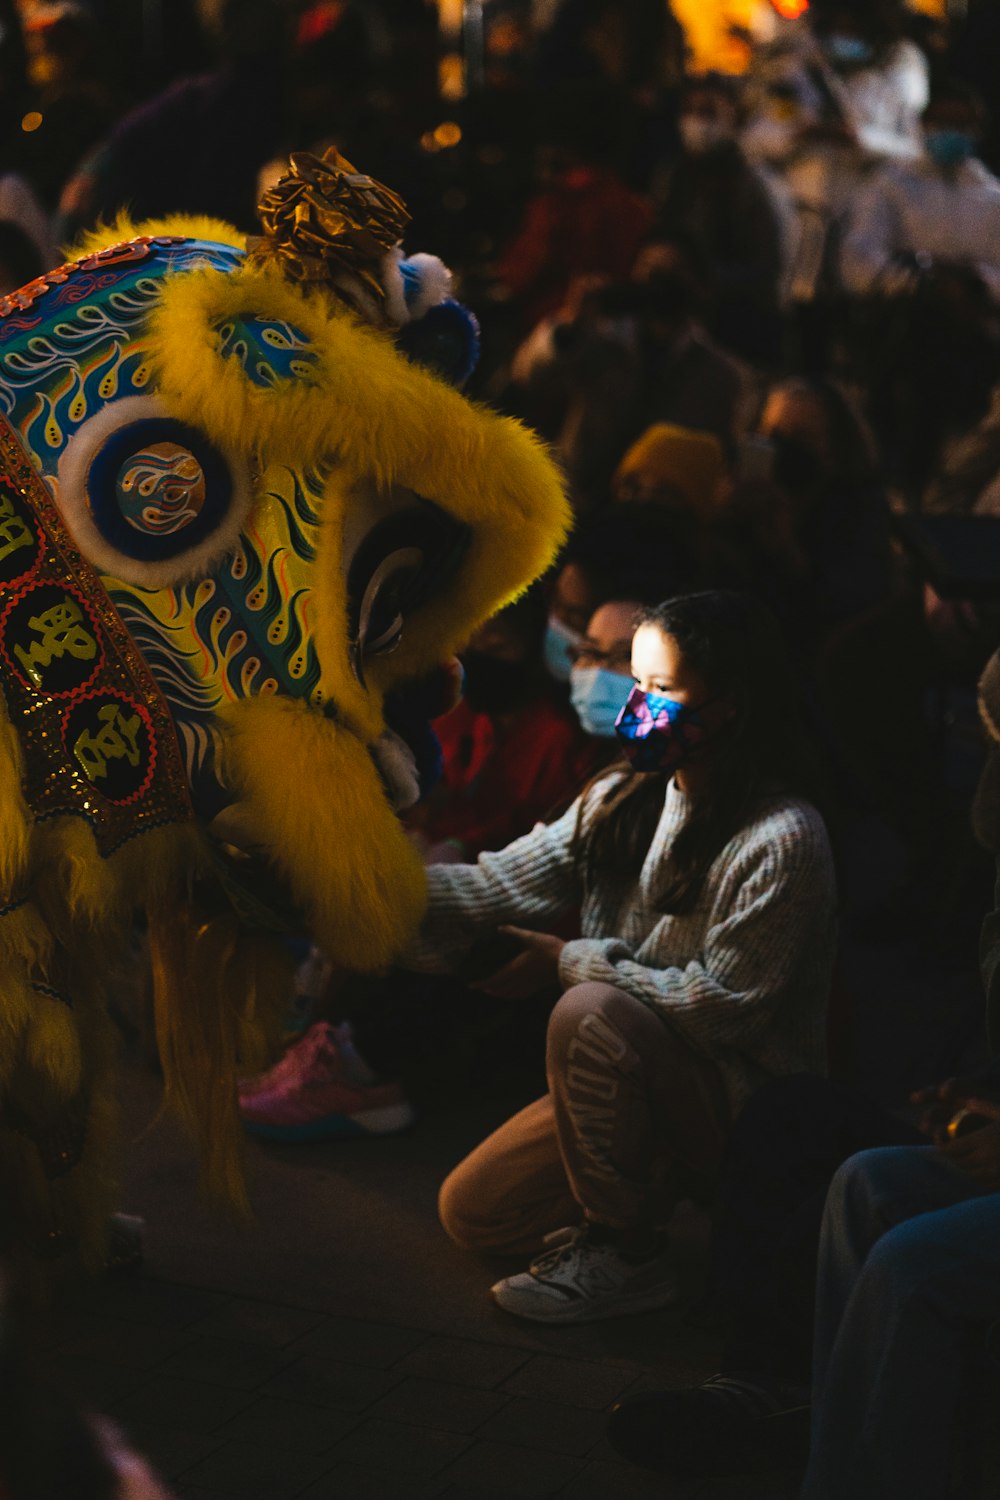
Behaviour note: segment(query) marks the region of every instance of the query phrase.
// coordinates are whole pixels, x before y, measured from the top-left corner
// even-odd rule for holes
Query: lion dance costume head
[[[560,480],[540,444],[521,426],[469,402],[455,387],[475,360],[475,321],[450,297],[448,272],[431,256],[402,257],[405,208],[391,192],[334,154],[299,157],[261,203],[262,236],[248,242],[223,223],[174,219],[93,235],[77,259],[0,301],[0,1189],[13,1205],[21,1236],[35,1251],[101,1253],[113,1126],[108,976],[139,915],[148,927],[165,1092],[201,1138],[209,1183],[241,1198],[234,1078],[265,1059],[274,998],[288,993],[275,978],[277,939],[289,908],[336,964],[358,972],[385,966],[412,935],[423,910],[423,870],[397,819],[382,763],[387,697],[429,673],[549,565],[568,524]]]

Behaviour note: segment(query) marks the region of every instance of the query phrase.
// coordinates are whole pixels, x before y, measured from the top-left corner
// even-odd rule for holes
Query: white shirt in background
[[[851,211],[841,253],[841,274],[845,289],[857,296],[879,290],[890,294],[905,289],[913,276],[896,263],[902,252],[921,252],[936,260],[960,264],[975,270],[988,286],[993,299],[1000,303],[1000,181],[979,161],[973,158],[954,170],[943,171],[927,157],[915,161],[887,163],[872,175],[860,190]]]

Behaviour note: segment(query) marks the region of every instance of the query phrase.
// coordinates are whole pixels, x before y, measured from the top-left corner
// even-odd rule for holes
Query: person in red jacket
[[[541,595],[530,595],[493,618],[478,631],[462,658],[466,675],[463,701],[433,725],[442,747],[443,775],[437,789],[407,819],[429,862],[473,858],[485,849],[499,849],[571,801],[595,768],[595,746],[555,690],[541,660],[541,636],[545,627],[546,601]]]
[[[647,200],[630,189],[604,157],[608,145],[606,97],[588,89],[565,89],[554,96],[551,117],[538,151],[538,188],[526,205],[521,225],[501,258],[498,276],[508,296],[520,304],[527,327],[564,306],[571,284],[580,277],[601,276],[624,282],[653,223],[653,209]]]

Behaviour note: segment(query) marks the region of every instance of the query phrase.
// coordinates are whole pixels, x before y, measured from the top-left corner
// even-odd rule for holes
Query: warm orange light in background
[[[464,10],[463,0],[437,0],[440,26],[443,35],[449,42],[455,42],[460,38],[462,30]]]
[[[747,45],[733,36],[733,27],[745,32],[751,29],[758,6],[757,0],[672,0],[673,11],[684,28],[691,56],[690,69],[695,73],[713,70],[735,73],[744,71],[749,61]]]
[[[38,129],[43,122],[43,117],[41,113],[36,111],[31,111],[22,116],[21,127],[22,131],[30,133]]]
[[[743,73],[750,64],[751,38],[762,40],[772,36],[778,17],[790,23],[806,19],[811,0],[671,0],[673,10],[685,31],[690,59],[690,71],[697,73],[714,70],[735,74]],[[467,85],[464,61],[460,49],[463,32],[464,0],[427,0],[437,7],[444,54],[439,60],[439,92],[444,99],[457,101],[465,97]],[[948,13],[948,0],[907,0],[911,9],[943,19]]]
[[[695,73],[713,70],[734,73],[744,72],[749,62],[749,50],[745,35],[768,35],[767,19],[773,23],[776,13],[786,20],[796,21],[806,16],[810,0],[672,0],[672,8],[684,28],[691,55],[690,69]],[[943,18],[947,13],[947,0],[908,0],[912,9]]]
[[[437,145],[442,148],[454,147],[459,144],[462,138],[462,132],[460,127],[457,123],[450,121],[440,123],[433,133]]]
[[[449,100],[460,100],[466,95],[464,58],[458,52],[450,52],[440,57],[438,67],[439,91],[442,98]]]
[[[442,123],[432,131],[425,132],[420,139],[421,148],[428,153],[432,153],[457,146],[462,141],[462,131],[458,123],[447,121]]]

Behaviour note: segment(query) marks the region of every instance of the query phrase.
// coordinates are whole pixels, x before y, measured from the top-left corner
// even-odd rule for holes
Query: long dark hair
[[[637,626],[651,625],[676,642],[686,663],[703,677],[709,696],[729,700],[736,712],[718,738],[713,774],[705,791],[694,800],[691,813],[674,842],[655,902],[661,912],[678,915],[694,910],[710,866],[751,815],[761,798],[778,792],[800,796],[823,808],[823,780],[819,757],[805,733],[798,685],[776,621],[768,608],[748,595],[726,591],[711,591],[674,598],[638,615]],[[606,776],[593,780],[583,795],[573,850],[584,889],[605,881],[624,890],[638,879],[662,813],[669,774],[626,770],[609,784]],[[593,795],[601,798],[592,818],[588,816]]]

